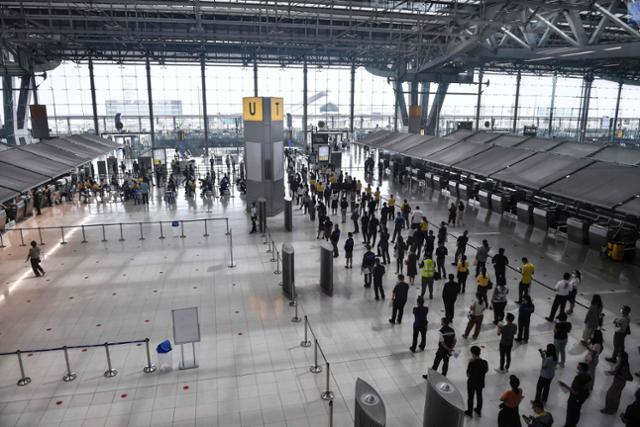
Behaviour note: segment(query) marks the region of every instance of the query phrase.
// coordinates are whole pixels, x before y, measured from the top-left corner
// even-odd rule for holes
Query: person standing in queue
[[[400,234],[397,241],[394,246],[394,253],[396,260],[396,274],[400,274],[403,273],[403,263],[406,250],[407,250],[407,246]]]
[[[509,371],[511,360],[511,354],[514,338],[517,332],[517,328],[513,321],[515,320],[515,316],[511,313],[507,313],[506,318],[507,323],[503,325],[501,322],[498,326],[497,333],[501,338],[499,346],[500,358],[500,367],[497,371],[500,373],[505,373]]]
[[[501,284],[506,285],[506,268],[508,264],[509,266],[509,261],[505,254],[505,248],[499,248],[498,254],[494,255],[492,259],[492,263],[494,267],[494,271],[497,285]]]
[[[370,241],[369,232],[369,214],[365,211],[363,211],[360,220],[361,227],[363,240],[363,244],[369,245],[369,239]]]
[[[46,274],[40,264],[41,262],[41,249],[38,245],[36,241],[31,241],[29,251],[25,262],[30,261],[32,269],[36,277],[44,276]]]
[[[346,263],[345,268],[353,268],[353,252],[354,246],[353,233],[349,232],[348,237],[345,242],[344,246]]]
[[[390,194],[390,195],[387,202],[389,209],[389,219],[393,220],[396,216],[395,208],[396,200],[393,194]]]
[[[605,359],[607,361],[611,363],[617,363],[617,356],[625,350],[625,336],[630,334],[630,326],[629,328],[630,320],[630,307],[626,305],[623,305],[620,310],[621,316],[614,320],[614,325],[616,328],[614,333],[613,342],[614,347],[612,356]]]
[[[448,281],[444,284],[443,289],[442,296],[445,309],[445,315],[449,320],[450,324],[453,320],[455,303],[460,289],[459,284],[455,282],[453,273],[448,275]]]
[[[455,330],[449,326],[450,322],[445,316],[441,320],[441,328],[439,331],[440,335],[438,347],[432,367],[436,372],[441,361],[443,362],[442,375],[446,376],[448,371],[449,359],[454,352],[454,348],[456,344]],[[428,378],[427,373],[422,378],[427,379]]]
[[[390,264],[389,245],[389,234],[385,225],[381,225],[380,237],[378,245],[378,253],[382,258],[382,265]]]
[[[386,271],[384,266],[381,263],[379,258],[376,258],[374,267],[373,268],[373,283],[375,295],[375,300],[379,300],[380,296],[384,301],[385,297],[384,290],[382,284],[383,278]]]
[[[346,197],[342,197],[341,201],[340,201],[341,221],[342,224],[345,224],[347,220],[347,215],[349,204]]]
[[[613,376],[613,380],[611,385],[607,391],[605,401],[605,407],[600,412],[604,414],[615,414],[619,408],[620,398],[627,381],[633,381],[628,360],[628,354],[623,351],[620,355],[620,359],[614,369],[606,373]]]
[[[481,351],[480,347],[476,346],[472,346],[470,350],[472,357],[467,366],[467,390],[468,394],[467,405],[467,411],[463,412],[467,416],[472,417],[474,411],[479,417],[481,414],[483,401],[482,392],[485,385],[485,376],[488,371],[488,362],[480,357]],[[477,403],[474,410],[474,395]]]
[[[466,288],[466,284],[469,273],[469,268],[467,259],[466,255],[462,255],[460,259],[457,264],[457,279],[460,286],[460,293],[465,293]]]
[[[477,249],[476,256],[476,276],[477,278],[484,267],[486,270],[486,262],[489,256],[490,247],[487,240],[483,240],[481,246]]]
[[[376,218],[375,213],[372,212],[368,223],[368,238],[372,247],[374,247],[376,243],[378,230],[380,226],[380,221]]]
[[[438,275],[440,276],[440,279],[444,279],[447,275],[445,265],[445,259],[448,254],[448,250],[446,246],[441,242],[435,252],[436,256],[436,262]]]
[[[578,366],[577,374],[571,384],[572,385],[568,385],[562,381],[559,381],[559,385],[564,389],[570,393],[567,402],[567,410],[566,414],[565,427],[577,427],[580,418],[582,405],[589,396],[589,391],[588,386],[591,382],[591,378],[588,373],[588,364],[580,362]]]
[[[388,320],[392,324],[396,323],[400,324],[402,320],[404,307],[406,303],[408,294],[409,286],[404,280],[404,275],[400,274],[398,276],[398,282],[395,286],[392,293],[392,317]]]
[[[456,240],[456,251],[454,257],[454,262],[451,262],[453,266],[457,265],[459,260],[466,252],[466,247],[468,243],[469,238],[468,237],[468,232],[469,231],[465,230],[462,235],[458,236]]]
[[[432,258],[433,256],[434,251],[435,247],[435,236],[433,230],[429,230],[427,235],[425,239],[425,245],[424,258]]]
[[[407,275],[409,278],[409,283],[412,287],[415,283],[415,277],[417,274],[417,267],[418,255],[415,250],[412,250],[407,257],[406,263],[407,267]],[[402,268],[402,266],[399,267]]]
[[[478,292],[476,295],[476,301],[471,305],[468,317],[469,319],[464,333],[463,338],[467,339],[469,334],[471,330],[475,326],[473,338],[477,339],[480,332],[483,318],[484,311],[487,309],[487,306],[483,300],[483,296]]]
[[[351,219],[353,223],[354,227],[354,229],[353,233],[355,234],[359,233],[359,217],[360,219],[359,213],[358,204],[354,202],[354,207],[352,208]]]
[[[523,256],[522,261],[522,265],[519,269],[521,275],[521,279],[519,285],[518,299],[516,303],[519,304],[522,302],[524,295],[529,295],[533,276],[535,271],[535,268],[533,264],[529,262],[527,258]]]
[[[397,240],[395,239],[399,236],[402,237],[402,231],[405,227],[405,221],[403,216],[401,212],[398,212],[394,220],[394,230],[391,242],[393,243]]]
[[[338,224],[335,224],[330,236],[330,241],[332,245],[333,249],[333,257],[336,258],[339,256],[338,245],[341,233],[340,229]]]
[[[518,311],[518,333],[517,337],[515,341],[520,343],[521,342],[528,343],[530,323],[531,316],[535,310],[535,307],[529,295],[524,295]]]
[[[419,334],[421,338],[419,347],[421,351],[424,351],[426,344],[426,336],[428,308],[424,306],[424,298],[420,296],[417,299],[417,306],[413,308],[414,319],[412,344],[410,348],[410,352],[415,352],[418,338]]]
[[[420,263],[421,273],[421,286],[422,284],[421,295],[424,297],[427,288],[428,286],[429,292],[429,298],[433,300],[433,287],[435,271],[434,266],[433,260],[430,258],[426,258]]]
[[[520,381],[518,377],[514,375],[510,375],[509,382],[511,389],[503,393],[500,398],[501,403],[500,406],[500,410],[498,414],[498,427],[521,427],[521,424],[519,412],[519,404],[524,398],[522,389],[520,387]]]
[[[536,392],[535,397],[532,403],[546,403],[549,393],[550,387],[552,380],[555,375],[555,371],[558,359],[555,347],[553,344],[548,344],[545,350],[540,349],[538,350],[542,359],[540,374],[536,387]]]
[[[565,313],[565,308],[571,289],[570,281],[571,277],[570,273],[564,273],[562,280],[558,281],[555,287],[555,292],[556,292],[549,316],[545,318],[547,321],[552,322],[555,318],[556,312],[559,308],[560,315]]]

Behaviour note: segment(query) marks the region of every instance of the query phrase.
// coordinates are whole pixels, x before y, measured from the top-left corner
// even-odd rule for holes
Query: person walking
[[[373,268],[375,264],[376,256],[371,250],[370,245],[367,245],[365,254],[363,256],[361,271],[364,276],[364,288],[371,288],[371,282],[372,278]]]
[[[34,273],[36,277],[44,276],[46,273],[43,269],[41,265],[41,249],[38,245],[36,241],[31,241],[30,246],[27,257],[26,256],[25,262],[30,261],[31,266]]]
[[[427,258],[432,258],[435,247],[435,236],[433,232],[433,230],[429,230],[427,235],[424,240],[425,240],[424,244],[425,246],[424,257]]]
[[[526,424],[530,427],[552,427],[554,420],[552,414],[544,409],[544,406],[542,402],[536,402],[532,404],[532,408],[535,414],[531,416],[523,415],[522,417]]]
[[[333,257],[336,258],[339,256],[338,245],[341,232],[338,224],[335,224],[332,232],[330,236],[330,241],[332,245],[333,249]]]
[[[456,266],[459,260],[466,252],[466,247],[468,243],[469,238],[468,237],[468,232],[469,231],[465,230],[462,235],[458,236],[456,240],[456,251],[454,257],[454,262],[452,262],[452,265]]]
[[[638,388],[635,393],[635,400],[626,408],[625,412],[620,415],[621,420],[622,420],[626,427],[637,427],[640,423],[640,388]]]
[[[623,350],[620,354],[620,359],[614,369],[606,373],[609,375],[613,375],[613,381],[606,394],[605,407],[600,411],[605,414],[615,414],[617,411],[619,406],[621,394],[625,386],[627,381],[633,381],[633,378],[631,374],[628,359],[628,354]]]
[[[530,323],[531,316],[535,310],[535,307],[529,295],[524,295],[518,311],[518,334],[515,340],[517,342],[521,342],[528,343]]]
[[[354,230],[353,233],[355,234],[359,233],[359,217],[360,219],[358,206],[356,203],[355,205],[352,209],[351,218],[352,221],[354,226]]]
[[[448,212],[448,218],[447,225],[450,225],[455,226],[456,224],[457,208],[456,204],[452,202],[450,205]]]
[[[353,252],[354,246],[353,233],[349,232],[348,237],[345,242],[344,246],[345,254],[345,268],[349,268],[352,269],[353,267]]]
[[[530,288],[535,270],[535,268],[533,264],[529,262],[527,258],[523,256],[522,260],[522,264],[519,270],[521,274],[521,278],[519,284],[518,297],[517,304],[521,304],[524,294],[528,295],[530,292]]]
[[[489,305],[487,297],[488,291],[490,289],[493,287],[493,282],[492,284],[491,279],[487,273],[485,267],[482,267],[479,274],[476,279],[477,285],[477,294],[481,295],[486,306]]]
[[[457,226],[465,226],[464,221],[464,214],[465,206],[462,200],[460,200],[457,205],[458,209],[457,220]]]
[[[420,296],[417,299],[417,305],[413,309],[414,318],[412,344],[410,348],[410,352],[415,352],[417,344],[418,336],[420,336],[420,343],[419,347],[421,351],[424,351],[426,343],[426,331],[428,323],[427,319],[428,311],[428,307],[424,307],[424,298]]]
[[[510,375],[509,382],[511,388],[502,394],[500,398],[501,403],[500,406],[500,410],[498,414],[498,427],[521,427],[521,422],[519,412],[519,405],[524,397],[522,389],[520,387],[520,381],[518,377],[514,375]]]
[[[442,221],[438,230],[438,237],[437,235],[438,241],[438,246],[445,245],[447,241],[448,233],[446,225],[446,223]]]
[[[398,212],[394,220],[394,230],[392,238],[392,243],[395,242],[397,237],[402,235],[401,234],[403,228],[404,230],[405,226],[405,220],[401,212]]]
[[[467,403],[467,411],[464,412],[465,416],[473,417],[473,410],[479,417],[481,415],[483,400],[482,392],[485,385],[485,376],[488,371],[488,362],[480,357],[481,351],[480,347],[476,346],[472,346],[470,350],[472,357],[467,366],[467,392],[468,396]],[[474,410],[474,406],[474,395],[476,399],[476,406]]]
[[[589,374],[591,377],[591,382],[589,386],[591,392],[593,388],[595,383],[595,378],[596,368],[599,362],[599,357],[603,350],[603,336],[601,330],[595,330],[591,338],[587,348],[587,353],[585,357],[584,362],[588,364],[589,370]]]
[[[571,315],[575,306],[575,299],[577,295],[579,286],[580,286],[582,279],[582,275],[579,270],[575,270],[575,271],[571,273],[571,277],[570,282],[571,290],[568,296],[568,300],[570,305],[568,309],[566,314]]]
[[[477,339],[480,332],[483,318],[483,314],[487,307],[483,297],[480,293],[476,293],[476,300],[470,307],[469,316],[468,314],[469,319],[464,333],[463,338],[467,339],[470,332],[473,327],[474,329],[474,333],[473,338]]]
[[[349,204],[346,197],[342,197],[341,201],[340,201],[341,221],[342,224],[345,224],[347,220],[347,216]]]
[[[405,199],[400,208],[400,211],[405,221],[405,227],[409,229],[410,223],[410,216],[411,210],[410,205],[409,205],[407,200]]]
[[[414,230],[418,229],[424,215],[419,206],[416,206],[411,215],[411,229]]]
[[[443,362],[442,375],[446,376],[448,371],[449,359],[452,354],[453,354],[456,343],[455,331],[450,326],[449,320],[444,316],[441,320],[441,328],[439,331],[440,335],[438,345],[438,349],[436,353],[432,367],[433,370],[437,371],[441,361]],[[422,378],[427,379],[428,378],[427,373]]]
[[[384,290],[382,284],[383,278],[386,271],[384,266],[381,263],[379,258],[376,258],[374,267],[373,268],[373,283],[375,295],[375,300],[379,300],[379,295],[384,301],[385,297]]]
[[[625,349],[625,336],[630,334],[630,316],[629,318],[630,311],[630,307],[624,304],[620,309],[621,317],[615,318],[614,322],[615,330],[613,340],[613,353],[611,357],[604,359],[609,362],[616,363],[618,354],[622,353]]]
[[[564,273],[562,280],[558,281],[554,288],[556,293],[551,309],[550,315],[544,319],[551,322],[555,319],[556,310],[560,309],[560,314],[565,313],[565,308],[568,296],[571,291],[570,279],[571,277],[570,273]]]
[[[378,252],[382,259],[382,264],[387,265],[385,264],[390,264],[389,245],[389,234],[387,230],[386,226],[381,226],[380,238],[378,245]]]
[[[400,234],[397,241],[394,246],[394,253],[396,260],[396,274],[403,273],[403,264],[404,258],[407,248],[407,246],[403,238]]]
[[[439,245],[435,252],[436,256],[437,273],[440,279],[444,279],[447,275],[445,265],[445,261],[447,254],[448,256],[448,251],[447,247],[443,244],[439,244]]]
[[[595,330],[597,330],[600,324],[603,308],[602,302],[601,298],[599,294],[594,294],[592,298],[591,302],[584,321],[585,326],[583,332],[581,342],[583,345],[587,345]]]
[[[362,243],[365,244],[369,245],[369,239],[370,241],[369,232],[369,216],[367,212],[365,211],[364,210],[360,218],[360,219],[363,241]]]
[[[465,293],[466,288],[466,284],[469,273],[469,269],[466,255],[462,255],[460,259],[457,264],[457,279],[460,286],[460,292]]]
[[[555,374],[555,369],[558,361],[555,346],[552,344],[548,344],[545,350],[539,349],[539,352],[542,359],[542,364],[538,381],[536,387],[536,392],[535,397],[532,403],[546,403],[549,393],[551,382]]]
[[[481,246],[477,249],[476,256],[476,274],[475,272],[476,278],[479,274],[484,266],[486,271],[486,262],[489,256],[490,247],[487,240],[483,240]]]
[[[497,330],[497,334],[501,337],[499,345],[500,361],[500,368],[496,370],[500,373],[505,373],[509,371],[511,360],[511,350],[512,352],[514,338],[517,332],[517,326],[513,323],[516,317],[511,313],[507,313],[506,318],[506,324],[499,323]]]
[[[494,255],[492,259],[492,263],[494,267],[495,279],[497,285],[501,284],[506,285],[506,268],[508,264],[509,266],[509,261],[505,254],[505,248],[499,248],[498,254]]]
[[[417,274],[417,267],[418,255],[415,250],[412,250],[407,257],[406,263],[407,269],[407,275],[409,279],[409,283],[412,287],[415,283],[415,277]]]
[[[403,315],[404,307],[406,303],[408,294],[409,286],[404,280],[404,275],[400,274],[398,276],[398,281],[394,288],[392,292],[392,316],[389,320],[390,324],[401,323]]]
[[[567,314],[563,312],[559,314],[554,327],[554,344],[559,355],[560,360],[559,365],[560,367],[564,368],[566,360],[566,347],[568,340],[568,334],[571,330],[572,326],[570,322],[567,321]]]
[[[368,242],[370,241],[373,248],[376,244],[377,237],[379,226],[380,228],[380,222],[376,217],[374,212],[372,212],[368,223]]]
[[[453,322],[455,302],[459,293],[459,284],[455,282],[453,273],[448,275],[448,281],[444,284],[443,289],[442,296],[445,309],[445,317],[449,318],[450,323]]]
[[[250,213],[250,217],[252,222],[252,226],[251,230],[249,234],[252,234],[257,232],[257,212],[256,203],[252,201],[251,206]]]
[[[435,271],[434,266],[433,260],[430,258],[426,258],[420,263],[421,275],[421,295],[423,298],[428,286],[429,292],[429,298],[433,300],[433,287]]]
[[[507,298],[508,290],[504,284],[498,283],[495,288],[492,297],[491,302],[491,306],[494,312],[494,319],[493,323],[496,325],[504,319],[504,314],[507,303]]]
[[[562,381],[559,381],[559,385],[569,393],[567,404],[567,409],[565,423],[565,427],[577,427],[580,417],[581,407],[589,395],[589,390],[588,386],[591,381],[591,379],[588,373],[588,368],[587,364],[582,362],[578,364],[578,372],[570,386]]]

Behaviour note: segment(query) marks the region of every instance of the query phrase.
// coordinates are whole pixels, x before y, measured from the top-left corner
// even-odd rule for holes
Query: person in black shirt
[[[371,217],[369,218],[368,229],[368,237],[371,241],[371,247],[375,246],[377,237],[378,230],[380,223],[380,221],[376,218],[375,213],[371,213]]]
[[[369,244],[369,216],[367,212],[365,211],[364,210],[360,219],[362,234],[363,240],[362,244]]]
[[[468,400],[467,411],[465,411],[465,415],[471,417],[472,415],[472,410],[474,410],[478,416],[481,416],[482,405],[483,401],[482,396],[482,391],[485,385],[485,376],[488,371],[488,363],[480,357],[481,349],[477,346],[472,346],[470,350],[472,354],[472,359],[469,363],[467,369],[467,382]],[[474,394],[477,401],[477,405],[475,409],[473,408]]]
[[[588,373],[588,365],[585,363],[578,363],[578,373],[574,379],[570,386],[560,380],[559,385],[568,391],[569,395],[567,403],[567,409],[565,427],[577,427],[580,417],[580,413],[582,405],[589,395],[589,385],[591,381],[591,377]]]
[[[455,203],[451,203],[450,207],[449,208],[449,212],[447,224],[450,225],[454,226],[456,225],[457,207]]]
[[[419,346],[420,350],[424,351],[426,343],[427,316],[428,312],[428,307],[424,307],[424,299],[421,295],[417,299],[417,306],[413,308],[414,319],[413,328],[413,333],[412,344],[410,348],[410,352],[415,352],[417,343],[418,335],[422,336],[421,337],[421,341]]]
[[[347,240],[345,242],[344,246],[346,262],[345,268],[352,268],[353,266],[353,250],[354,246],[353,233],[349,232]]]
[[[496,284],[499,285],[501,284],[506,285],[506,267],[509,263],[508,258],[504,254],[505,252],[505,248],[500,248],[497,254],[493,256],[492,261],[494,268],[496,280]]]
[[[628,427],[635,427],[640,425],[640,388],[638,388],[635,393],[635,400],[626,408],[625,412],[620,415],[622,422]]]
[[[336,258],[339,256],[338,245],[339,240],[341,232],[337,223],[334,225],[334,229],[332,232],[330,236],[330,241],[332,245],[333,249],[333,257]]]
[[[372,274],[375,263],[376,258],[369,245],[367,245],[366,248],[367,250],[363,256],[362,265],[361,270],[364,276],[364,288],[370,288],[371,286]]]
[[[443,244],[439,244],[439,245],[435,252],[436,256],[436,263],[437,271],[439,274],[441,279],[444,279],[446,276],[445,259],[448,254],[448,250]]]
[[[465,255],[466,249],[466,247],[468,243],[468,232],[469,231],[465,230],[462,235],[458,236],[457,240],[456,241],[456,250],[454,258],[454,262],[452,262],[452,265],[457,265],[458,259],[464,255]]]
[[[443,222],[442,221],[439,229],[438,232],[438,246],[443,245],[446,243],[447,239],[447,228],[445,223]]]
[[[446,376],[448,369],[449,359],[452,353],[456,343],[455,331],[449,326],[449,321],[445,316],[441,320],[440,338],[439,339],[438,347],[433,364],[432,369],[437,371],[441,360],[443,363],[442,375]],[[426,373],[422,378],[427,379]]]
[[[454,281],[454,275],[449,273],[448,277],[449,281],[444,284],[442,295],[443,300],[445,309],[445,316],[451,322],[453,321],[454,311],[454,307],[460,288],[459,284]]]
[[[381,223],[386,225],[387,221],[388,221],[389,209],[386,202],[384,202],[380,213],[381,217]]]
[[[518,334],[515,340],[517,342],[521,342],[528,343],[529,334],[530,320],[532,314],[535,310],[535,307],[529,295],[524,295],[522,303],[520,305],[518,313]]]
[[[392,311],[392,317],[388,320],[392,324],[396,323],[400,324],[402,319],[404,307],[406,303],[408,294],[409,286],[404,280],[404,275],[400,274],[398,276],[398,282],[395,286],[392,293],[393,306]]]
[[[389,234],[384,224],[381,227],[381,231],[378,246],[378,253],[382,258],[382,264],[390,264],[389,245]]]
[[[424,258],[432,258],[435,246],[435,236],[433,232],[433,230],[429,230],[428,234],[425,239],[425,254]]]
[[[379,293],[384,301],[385,296],[382,284],[383,277],[385,273],[385,268],[381,264],[379,258],[376,258],[375,265],[373,268],[373,282],[375,295],[375,299],[379,301]]]

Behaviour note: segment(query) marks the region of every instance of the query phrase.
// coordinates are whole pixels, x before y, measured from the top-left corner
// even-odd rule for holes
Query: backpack
[[[367,252],[365,255],[364,259],[364,263],[367,265],[373,265],[375,262],[376,255],[372,252]]]

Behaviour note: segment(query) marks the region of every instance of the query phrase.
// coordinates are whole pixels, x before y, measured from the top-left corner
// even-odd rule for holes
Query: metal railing
[[[275,271],[273,273],[277,275],[281,274],[281,266],[282,258],[280,252],[277,247],[274,240],[271,235],[270,231],[267,226],[262,234],[263,240],[264,238],[263,244],[268,246],[267,247],[266,253],[271,253],[271,257],[270,261],[276,263]]]
[[[166,239],[165,232],[165,226],[173,229],[175,237],[186,238],[185,229],[185,224],[202,223],[203,229],[202,237],[209,237],[209,224],[224,221],[226,230],[225,235],[228,236],[230,261],[228,267],[235,267],[233,251],[233,238],[228,217],[215,218],[190,219],[182,220],[148,221],[90,224],[34,227],[25,227],[6,229],[4,233],[0,233],[0,249],[6,247],[4,235],[10,233],[19,235],[20,242],[18,246],[26,247],[25,236],[29,241],[29,233],[37,232],[37,239],[33,238],[42,246],[46,245],[44,232],[50,231],[59,232],[60,239],[57,243],[63,245],[67,244],[72,231],[80,231],[82,239],[79,243],[88,243],[87,237],[90,229],[100,229],[99,237],[101,242],[107,242],[107,229],[116,229],[116,237],[119,242],[125,241],[125,228],[134,229],[137,239],[141,241],[151,237],[148,231],[145,237],[145,227],[153,229],[157,226],[157,239]]]
[[[41,353],[62,351],[64,355],[66,371],[62,379],[65,382],[70,382],[76,379],[77,375],[71,368],[71,364],[69,358],[69,350],[75,350],[79,349],[83,352],[90,348],[97,348],[104,347],[106,356],[107,368],[103,375],[106,378],[111,378],[116,376],[118,371],[113,368],[110,352],[110,347],[134,344],[145,344],[146,360],[146,364],[143,368],[143,373],[151,373],[156,371],[157,367],[151,363],[151,359],[149,345],[150,338],[145,338],[140,340],[136,340],[116,342],[106,342],[102,344],[66,346],[45,349],[23,350],[18,350],[11,352],[0,353],[0,356],[10,356],[14,355],[17,357],[20,373],[20,378],[17,382],[17,386],[25,386],[31,383],[31,378],[26,375],[25,370],[24,362],[22,358],[23,353],[30,356],[36,353]]]

